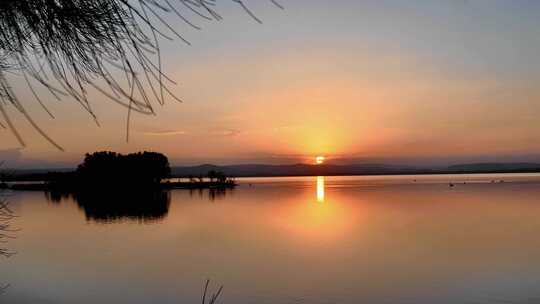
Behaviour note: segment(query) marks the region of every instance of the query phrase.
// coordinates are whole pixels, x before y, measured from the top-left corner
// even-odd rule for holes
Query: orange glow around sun
[[[318,165],[323,164],[325,160],[325,157],[323,156],[317,156],[315,159],[315,163]]]

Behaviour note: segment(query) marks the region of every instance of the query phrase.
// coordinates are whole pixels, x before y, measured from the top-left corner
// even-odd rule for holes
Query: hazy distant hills
[[[172,175],[177,177],[200,176],[206,176],[210,170],[224,172],[227,176],[236,177],[256,177],[289,176],[310,176],[353,175],[382,175],[425,174],[488,173],[515,173],[540,172],[540,163],[472,163],[470,164],[459,164],[446,167],[418,167],[399,165],[371,164],[333,165],[329,164],[321,165],[299,164],[281,165],[250,164],[221,166],[208,164],[195,166],[176,166],[172,167]],[[6,170],[0,171],[0,180],[48,180],[50,172],[68,172],[74,169],[65,168],[67,169],[41,169],[33,170],[29,169],[21,170]]]
[[[399,172],[411,172],[419,170],[402,166],[391,166],[375,164],[349,165],[315,165],[303,164],[281,165],[248,164],[246,165],[231,165],[227,166],[205,165],[185,167],[173,167],[172,170],[173,175],[180,176],[185,176],[194,175],[192,176],[204,175],[211,170],[220,171],[229,176],[245,177],[246,176],[302,176],[325,175],[344,175],[391,174]]]
[[[540,172],[540,164],[534,163],[477,163],[473,164],[460,164],[447,167],[433,168],[410,167],[406,166],[377,164],[335,165],[313,165],[305,164],[283,165],[272,165],[256,164],[238,165],[218,166],[209,164],[196,166],[172,167],[172,173],[176,176],[194,176],[205,175],[208,171],[212,170],[224,172],[228,176],[244,177],[263,176],[302,176],[325,175],[379,175],[402,174],[471,173],[496,173],[519,172]]]
[[[447,168],[452,171],[478,171],[482,172],[493,171],[501,172],[510,171],[535,171],[540,172],[540,164],[536,163],[475,163],[471,164],[462,164],[450,166]]]

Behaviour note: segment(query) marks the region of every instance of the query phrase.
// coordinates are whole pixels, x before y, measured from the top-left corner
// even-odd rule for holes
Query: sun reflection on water
[[[353,198],[343,194],[343,192],[330,187],[325,188],[330,184],[326,183],[333,179],[322,176],[318,176],[310,178],[310,183],[305,192],[299,192],[294,195],[282,199],[272,210],[268,212],[273,223],[297,244],[316,246],[330,246],[344,240],[349,234],[351,230],[362,222],[365,212],[362,208],[362,199],[357,196]]]
[[[317,200],[319,203],[323,203],[325,199],[325,180],[324,176],[318,176],[317,179],[317,188],[316,186],[317,194]]]

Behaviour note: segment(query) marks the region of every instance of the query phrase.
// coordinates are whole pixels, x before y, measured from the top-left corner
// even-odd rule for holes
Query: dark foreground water
[[[232,304],[265,303],[427,303],[540,303],[540,175],[477,175],[473,176],[323,177],[261,179],[242,180],[239,188],[229,192],[190,191],[180,190],[147,199],[155,200],[153,207],[109,208],[70,198],[48,197],[42,193],[14,193],[9,198],[12,207],[19,217],[12,224],[19,229],[14,240],[0,246],[7,246],[18,253],[8,259],[0,258],[0,284],[11,284],[0,297],[0,303],[89,303],[199,303],[204,282],[209,277],[212,289],[223,283],[224,292],[219,302]],[[112,198],[102,197],[104,203]]]

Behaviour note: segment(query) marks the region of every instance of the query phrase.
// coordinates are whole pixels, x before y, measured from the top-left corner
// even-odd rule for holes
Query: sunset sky
[[[171,99],[162,107],[157,107],[157,116],[134,115],[131,142],[125,142],[126,109],[96,94],[92,102],[101,124],[98,128],[89,115],[71,100],[57,101],[47,97],[43,99],[58,118],[51,120],[21,86],[23,101],[39,124],[67,150],[62,153],[46,142],[10,108],[17,125],[29,146],[22,150],[9,130],[0,130],[0,158],[8,160],[8,166],[55,166],[76,164],[84,153],[99,150],[131,151],[152,150],[166,153],[174,164],[292,163],[313,161],[316,155],[326,156],[328,162],[343,163],[380,161],[425,164],[483,160],[540,161],[540,0],[449,0],[445,1],[351,0],[281,0],[285,10],[274,7],[270,2],[254,0],[250,7],[265,23],[259,25],[237,6],[230,4],[220,6],[224,20],[216,22],[193,18],[203,29],[199,31],[185,26],[178,18],[169,17],[171,24],[193,44],[188,46],[179,41],[163,43],[164,72],[180,84],[172,89],[184,102],[178,103]]]

